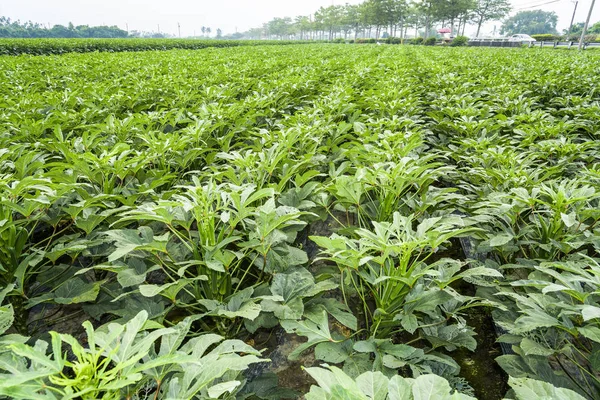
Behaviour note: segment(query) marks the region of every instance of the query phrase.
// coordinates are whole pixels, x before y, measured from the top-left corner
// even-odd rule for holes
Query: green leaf
[[[353,353],[345,360],[343,367],[343,371],[351,377],[355,378],[364,373],[372,369],[373,363],[370,358],[369,354]]]
[[[561,326],[560,322],[552,316],[541,310],[535,309],[528,309],[524,311],[526,315],[521,316],[515,320],[516,328],[512,329],[512,333],[517,333],[528,332],[538,328],[546,327]]]
[[[326,362],[336,364],[344,362],[350,356],[352,349],[352,342],[348,340],[343,342],[323,342],[318,344],[315,348],[315,358]]]
[[[475,276],[482,276],[502,278],[503,277],[502,273],[494,269],[483,267],[477,267],[473,268],[469,268],[458,275],[463,278]]]
[[[141,285],[139,286],[139,290],[142,295],[146,297],[153,297],[159,294],[171,286],[175,285],[175,282],[172,282],[161,285],[161,286],[153,284],[149,284]]]
[[[291,360],[296,360],[303,352],[311,347],[323,342],[333,342],[334,340],[331,335],[326,311],[323,311],[315,315],[306,316],[310,317],[302,321],[297,321],[285,320],[281,321],[281,326],[289,333],[294,333],[301,336],[307,337],[308,341],[300,345],[289,354],[288,358]]]
[[[213,386],[208,389],[208,395],[212,398],[218,398],[225,393],[231,393],[242,383],[239,381],[227,381],[229,382],[224,382]]]
[[[412,386],[412,392],[414,400],[435,400],[448,399],[450,396],[451,388],[448,382],[443,378],[439,376],[431,374],[426,375],[422,375],[416,378]]]
[[[358,329],[358,322],[356,316],[353,315],[345,304],[333,298],[328,297],[326,298],[319,298],[311,300],[309,304],[309,308],[315,305],[319,305],[341,324],[355,331]]]
[[[600,328],[596,327],[588,326],[583,327],[577,328],[578,332],[588,339],[589,339],[598,343],[600,343]]]
[[[398,375],[394,375],[390,380],[388,390],[388,396],[389,400],[412,400],[413,397],[412,392],[413,379],[407,379],[402,377]]]
[[[289,270],[285,273],[280,273],[275,275],[271,286],[271,292],[273,295],[282,296],[284,304],[296,298],[303,297],[304,293],[310,289],[312,289],[315,285],[313,276],[309,271],[302,267],[298,267]]]
[[[524,338],[521,343],[520,346],[526,355],[550,356],[554,354],[554,350],[548,348],[539,343],[527,338]]]
[[[237,317],[244,318],[249,320],[253,320],[257,318],[261,311],[261,306],[252,302],[246,302],[240,307],[236,310],[231,310],[221,309],[217,311],[217,315],[221,315],[232,319]]]
[[[415,332],[418,327],[418,322],[417,318],[414,314],[410,313],[412,314],[401,314],[400,320],[401,322],[402,327],[411,334]],[[398,315],[394,317],[394,321],[395,320],[397,319]]]
[[[406,298],[404,308],[405,313],[409,314],[415,311],[426,312],[431,312],[438,306],[448,301],[453,299],[453,296],[444,290],[436,289],[430,289],[432,290],[422,291],[416,290],[410,293]]]
[[[386,400],[388,392],[388,387],[389,381],[381,372],[377,371],[378,372],[367,372],[361,375],[356,378],[356,382],[361,391],[370,399],[375,400]]]
[[[495,359],[500,366],[508,375],[516,377],[528,377],[531,373],[530,369],[520,356],[516,355],[509,354],[500,356]]]
[[[496,235],[491,238],[490,241],[490,246],[493,247],[497,247],[502,246],[506,244],[511,241],[514,237],[512,235],[508,234],[499,234],[501,235]]]
[[[517,400],[529,400],[533,399],[540,400],[585,400],[585,398],[574,391],[564,388],[558,388],[549,383],[532,379],[509,377],[509,384],[515,392]]]
[[[279,273],[274,276],[270,289],[272,294],[283,300],[277,300],[267,299],[262,301],[262,308],[268,312],[273,312],[276,317],[280,319],[300,319],[304,311],[304,306],[302,298],[315,288],[314,278],[310,272],[302,267],[294,267],[283,273]]]
[[[584,305],[582,308],[582,314],[584,321],[588,321],[592,319],[600,318],[600,307],[593,306],[589,305]]]
[[[14,312],[12,304],[8,304],[0,307],[0,335],[4,334],[12,325],[14,320]],[[10,284],[0,291],[0,304],[3,303],[6,296],[9,292],[13,290],[14,286],[13,284]]]
[[[98,295],[102,282],[87,283],[79,278],[72,278],[67,281],[56,290],[54,294],[54,301],[59,304],[73,304],[94,301]]]
[[[561,213],[561,218],[567,228],[569,228],[573,226],[577,223],[577,217],[575,213],[573,212],[574,213],[567,214]]]

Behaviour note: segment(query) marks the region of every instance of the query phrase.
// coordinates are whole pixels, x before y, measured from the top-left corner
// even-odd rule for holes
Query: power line
[[[534,0],[530,1],[527,1],[516,6],[518,8],[525,7],[527,6],[536,4],[544,0]]]
[[[522,10],[528,9],[531,8],[535,8],[549,4],[556,3],[561,1],[563,0],[554,0],[547,2],[531,6],[525,7],[516,8],[517,11]]]

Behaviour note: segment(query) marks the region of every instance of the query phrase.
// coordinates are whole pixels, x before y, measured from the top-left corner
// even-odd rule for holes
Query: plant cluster
[[[600,121],[598,55],[413,46],[355,46],[329,45],[266,46],[162,52],[66,54],[59,57],[0,57],[0,145],[0,395],[18,399],[203,399],[207,398],[274,399],[301,396],[277,387],[277,377],[263,370],[273,349],[258,339],[265,336],[301,338],[286,356],[310,364],[305,372],[317,382],[306,394],[307,399],[403,399],[536,398],[597,399],[600,387],[600,155],[597,144]],[[465,361],[495,327],[475,324],[476,316],[493,318],[500,333],[497,339],[508,351],[494,356],[507,377],[504,391],[486,395],[478,382],[468,380]]]

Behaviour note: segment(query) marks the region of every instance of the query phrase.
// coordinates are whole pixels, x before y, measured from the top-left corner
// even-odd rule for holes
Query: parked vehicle
[[[536,42],[536,39],[535,39],[530,36],[526,34],[514,34],[508,38],[510,42],[511,41],[519,41],[525,43],[531,43]]]

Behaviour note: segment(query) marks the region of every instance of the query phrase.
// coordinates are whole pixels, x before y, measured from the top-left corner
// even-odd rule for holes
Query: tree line
[[[384,38],[389,36],[401,38],[412,37],[420,37],[427,38],[435,35],[437,26],[449,29],[451,36],[464,35],[467,26],[472,26],[476,28],[475,36],[480,36],[482,27],[486,22],[504,20],[499,30],[501,34],[510,35],[519,33],[530,34],[557,34],[557,13],[540,10],[520,11],[510,18],[506,18],[511,11],[510,0],[418,0],[414,1],[404,0],[367,0],[357,5],[335,5],[320,8],[312,14],[307,16],[276,18],[264,24],[234,37],[230,35],[224,38],[324,40],[368,38]],[[580,31],[583,23],[574,24],[572,34]],[[592,27],[590,34],[600,29],[600,22]]]
[[[55,25],[51,27],[29,21],[24,23],[18,21],[14,21],[7,17],[0,16],[0,37],[5,38],[124,38],[129,36],[128,32],[115,26],[93,26],[83,25],[75,26],[70,22],[68,26],[60,25]]]
[[[479,35],[483,24],[489,21],[503,19],[511,10],[510,0],[420,0],[416,2],[410,2],[406,0],[367,0],[357,5],[334,5],[318,9],[314,14],[292,18],[275,18],[262,26],[250,30],[245,34],[252,39],[268,38],[273,39],[310,39],[333,40],[337,38],[351,39],[364,38],[378,38],[390,36],[402,38],[410,36],[422,36],[426,38],[435,34],[434,27],[441,26],[449,28],[452,35],[464,34],[467,24],[477,26],[477,35]]]
[[[51,27],[42,24],[29,21],[23,23],[18,20],[13,20],[4,16],[0,16],[0,38],[129,38],[173,38],[177,36],[164,32],[151,32],[134,30],[130,31],[124,30],[116,26],[96,26],[82,25],[74,26],[71,22],[67,26],[58,24]],[[202,26],[198,31],[199,37],[204,38],[210,37],[212,30],[210,27]],[[216,38],[222,38],[222,29],[216,29]]]

